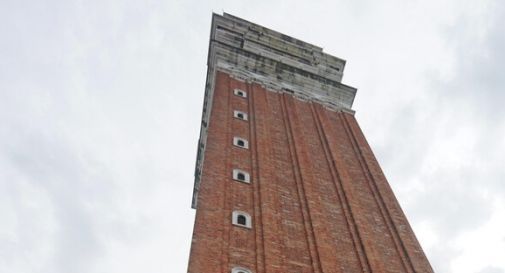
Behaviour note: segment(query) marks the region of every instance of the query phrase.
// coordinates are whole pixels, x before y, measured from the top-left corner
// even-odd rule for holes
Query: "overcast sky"
[[[328,53],[347,60],[343,83],[359,88],[355,102],[356,116],[434,268],[437,273],[505,273],[505,2],[498,0],[453,0],[209,1],[44,1],[0,0],[0,272],[19,273],[135,273],[186,272],[194,215],[190,207],[197,144],[204,91],[211,12],[226,12],[320,46]]]

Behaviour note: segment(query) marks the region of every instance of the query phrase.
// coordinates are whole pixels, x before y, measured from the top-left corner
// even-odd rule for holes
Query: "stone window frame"
[[[232,178],[237,181],[249,184],[250,182],[250,174],[247,172],[243,170],[239,169],[233,169],[232,174]],[[244,179],[239,179],[239,174],[243,174],[244,175]]]
[[[231,271],[231,273],[252,273],[252,271],[243,267],[233,267]]]
[[[249,143],[247,139],[236,136],[234,136],[233,141],[233,145],[237,147],[245,149],[249,149]],[[244,145],[239,145],[240,142],[241,140]]]
[[[247,98],[247,92],[243,90],[236,88],[233,91],[234,95],[235,95],[242,98]]]
[[[245,112],[237,110],[234,110],[233,114],[234,118],[235,118],[246,121],[248,120],[248,114]],[[242,115],[242,117],[241,117],[238,115]]]
[[[252,219],[250,215],[246,212],[238,210],[234,210],[232,213],[232,224],[236,226],[242,227],[250,229],[252,228]],[[245,225],[241,224],[238,223],[238,219],[240,215],[241,216],[245,217],[246,221]]]

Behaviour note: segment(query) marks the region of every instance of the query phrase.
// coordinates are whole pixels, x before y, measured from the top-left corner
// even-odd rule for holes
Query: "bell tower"
[[[197,209],[188,269],[188,273],[362,273],[366,272],[389,273],[434,273],[393,193],[354,116],[352,105],[357,90],[341,82],[346,61],[326,53],[319,47],[225,13],[224,15],[213,14],[208,57],[208,70],[196,167],[192,207]]]

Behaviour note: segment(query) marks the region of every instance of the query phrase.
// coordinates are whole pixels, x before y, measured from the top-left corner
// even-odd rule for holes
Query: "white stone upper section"
[[[352,104],[356,93],[356,89],[341,83],[345,61],[339,58],[324,53],[321,48],[269,29],[252,23],[225,13],[223,16],[214,14],[212,22],[208,61],[209,71],[222,70],[250,82],[257,82],[264,85],[268,90],[289,92],[296,96],[321,103],[331,108],[351,110]]]

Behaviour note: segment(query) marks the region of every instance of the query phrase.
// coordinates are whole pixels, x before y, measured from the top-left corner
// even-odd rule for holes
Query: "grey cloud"
[[[497,2],[491,2],[492,11],[487,17],[477,21],[472,20],[462,15],[455,24],[446,30],[448,45],[456,50],[457,72],[457,76],[449,82],[438,83],[438,86],[435,86],[448,101],[453,100],[471,100],[470,106],[477,107],[477,112],[485,114],[480,121],[489,121],[495,124],[497,123],[504,124],[501,117],[505,108],[501,105],[505,99],[505,93],[503,89],[505,82],[502,71],[502,65],[505,61],[505,53],[503,49],[505,45],[505,38],[502,34],[504,29],[501,20],[505,14],[505,7]],[[479,31],[481,35],[476,36],[474,31]],[[464,110],[474,110],[472,109],[461,109]]]
[[[466,232],[474,231],[489,221],[492,214],[496,213],[494,203],[505,200],[504,144],[505,134],[505,118],[503,110],[505,79],[500,67],[505,61],[505,55],[503,51],[505,29],[501,21],[504,14],[504,6],[492,1],[493,9],[488,10],[485,17],[477,17],[466,14],[458,14],[454,23],[445,28],[441,39],[456,61],[456,65],[450,77],[438,74],[439,67],[428,68],[421,81],[425,86],[415,89],[417,93],[407,89],[392,94],[378,86],[373,88],[380,90],[377,99],[358,112],[358,117],[365,121],[362,125],[375,151],[385,170],[386,174],[415,229],[418,223],[428,223],[437,238],[429,248],[425,248],[436,272],[452,272],[451,262],[466,250],[454,243]],[[383,77],[402,75],[398,68],[385,72]],[[358,92],[358,98],[371,91],[369,87]],[[369,118],[361,112],[373,112]]]
[[[484,269],[478,272],[481,273],[501,273],[505,272],[505,270],[498,268],[490,266],[489,266]]]
[[[404,17],[416,14],[417,2],[386,1],[379,4],[372,1],[300,3],[265,1],[246,6],[236,1],[197,3],[193,1],[101,2],[46,1],[42,2],[5,1],[0,4],[0,19],[7,28],[1,28],[0,39],[0,210],[7,221],[0,222],[0,271],[19,273],[30,272],[161,272],[185,272],[194,213],[190,208],[193,169],[204,84],[210,13],[224,10],[325,47],[326,51],[348,60],[344,82],[360,87],[356,105],[358,118],[404,208],[413,224],[427,221],[438,238],[427,251],[437,273],[451,273],[451,262],[465,250],[451,244],[464,232],[475,230],[490,218],[493,200],[503,200],[505,191],[503,161],[505,122],[502,104],[505,84],[501,67],[505,63],[503,27],[500,20],[504,14],[503,5],[493,1],[480,43],[475,43],[475,17],[463,15],[469,10],[440,12],[439,8],[451,7],[451,1],[427,3],[426,16],[432,16],[428,22]],[[441,38],[458,61],[453,78],[447,79],[433,71],[415,70],[417,65],[426,65],[418,54],[432,47],[423,40],[407,41],[428,26],[428,38],[438,35],[439,25],[429,26],[437,15],[454,13],[457,18],[451,26],[444,28]],[[461,141],[471,162],[447,166],[452,151],[441,144]],[[481,273],[504,272],[499,266],[483,268]],[[466,129],[470,130],[472,138],[459,138]],[[411,78],[403,78],[420,71],[427,74]],[[426,86],[412,86],[421,82]]]
[[[505,159],[502,141],[505,137],[505,120],[502,103],[505,99],[504,87],[505,83],[500,67],[505,61],[505,55],[502,51],[505,40],[502,34],[505,30],[499,18],[503,17],[503,5],[490,15],[493,19],[488,29],[480,30],[485,33],[485,38],[480,42],[470,28],[475,22],[468,18],[462,18],[451,28],[448,43],[456,49],[457,67],[455,77],[449,80],[434,80],[430,86],[434,105],[429,116],[429,123],[423,128],[412,134],[411,142],[413,146],[396,148],[414,151],[411,155],[415,166],[422,166],[428,156],[434,156],[428,152],[435,139],[454,137],[454,142],[465,140],[460,146],[470,153],[464,155],[465,161],[460,165],[449,168],[443,163],[441,167],[431,166],[435,169],[422,175],[420,179],[429,189],[415,193],[414,202],[409,203],[408,211],[420,221],[429,221],[436,227],[438,236],[446,242],[451,242],[464,232],[475,229],[487,221],[493,212],[493,203],[497,200],[505,200],[503,163]],[[451,272],[450,261],[462,253],[463,249],[455,249],[443,243],[430,250],[435,269],[441,272]],[[503,272],[503,269],[489,267],[481,272]],[[410,173],[400,173],[400,177],[413,177]],[[467,138],[457,134],[458,130],[462,134],[471,133]],[[406,122],[402,125],[406,127],[413,123]],[[461,129],[471,127],[471,131]],[[405,169],[409,172],[413,169]]]

